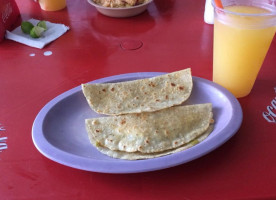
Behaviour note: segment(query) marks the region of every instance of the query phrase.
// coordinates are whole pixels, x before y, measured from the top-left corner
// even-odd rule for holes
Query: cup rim
[[[212,4],[213,8],[219,11],[220,12],[221,12],[234,15],[241,16],[253,17],[257,16],[261,16],[265,17],[270,16],[276,16],[276,6],[274,10],[268,10],[271,12],[265,13],[255,13],[257,14],[251,13],[242,13],[230,11],[223,8],[221,8],[217,7],[214,0],[212,0]],[[276,0],[272,0],[274,3],[276,5]],[[258,2],[261,3],[263,2]],[[244,4],[239,4],[242,5]],[[238,3],[237,5],[239,5]]]

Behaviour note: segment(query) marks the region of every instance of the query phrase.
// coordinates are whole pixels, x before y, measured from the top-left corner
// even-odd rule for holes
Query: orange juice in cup
[[[227,0],[222,2],[224,3],[224,8],[219,8],[214,5],[215,9],[214,30],[214,44],[213,67],[213,81],[223,86],[233,93],[237,97],[243,97],[249,94],[253,86],[255,81],[276,31],[276,0],[235,0],[237,1]]]
[[[55,11],[60,10],[66,7],[66,0],[36,0],[39,2],[41,9],[45,10],[46,11]]]

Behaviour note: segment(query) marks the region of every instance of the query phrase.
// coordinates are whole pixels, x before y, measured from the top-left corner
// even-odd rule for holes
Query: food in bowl
[[[93,2],[99,5],[106,7],[117,8],[132,7],[134,6],[143,4],[149,1],[150,0],[93,0]]]

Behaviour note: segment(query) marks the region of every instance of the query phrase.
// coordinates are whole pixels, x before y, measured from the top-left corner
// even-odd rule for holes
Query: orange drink
[[[276,30],[276,0],[269,1],[263,0],[264,1],[243,0],[241,5],[238,1],[227,0],[229,1],[224,1],[225,4],[223,9],[215,7],[214,32],[214,43],[213,66],[213,81],[223,86],[231,92],[237,97],[243,97],[249,94],[253,86],[266,55]],[[257,1],[258,4],[254,5]]]
[[[60,10],[66,7],[66,0],[38,0],[39,3],[41,8],[42,9],[46,11],[55,11]]]

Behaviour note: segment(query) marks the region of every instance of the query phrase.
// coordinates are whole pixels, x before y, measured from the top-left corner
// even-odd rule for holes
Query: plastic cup
[[[39,3],[42,10],[49,11],[56,11],[64,9],[66,6],[66,0],[38,0]]]
[[[276,0],[225,0],[222,2],[224,8],[217,8],[213,0],[214,11],[215,9],[214,22],[213,77],[213,81],[221,85],[234,94],[237,98],[247,96],[251,91],[269,48],[275,34],[276,28]]]

